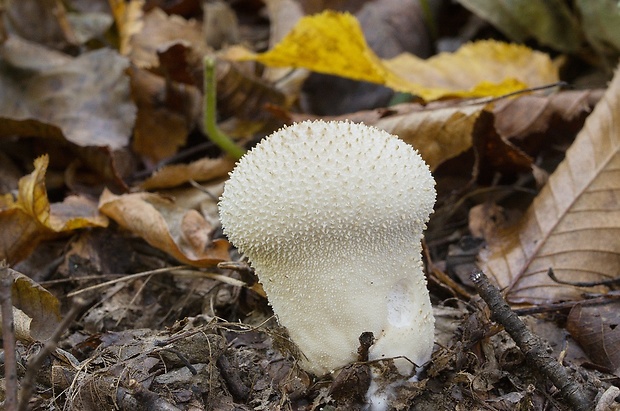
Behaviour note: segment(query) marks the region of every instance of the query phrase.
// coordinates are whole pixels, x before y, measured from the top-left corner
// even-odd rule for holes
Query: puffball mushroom
[[[420,367],[430,359],[434,340],[434,320],[421,261],[421,239],[435,201],[434,180],[426,164],[415,149],[389,133],[366,125],[347,122],[304,121],[282,129],[267,137],[241,159],[226,183],[219,207],[224,232],[235,246],[248,257],[262,284],[275,314],[306,358],[300,359],[302,368],[319,376],[356,361],[359,335],[370,330],[376,339],[369,352],[369,361],[402,356],[410,360],[398,359],[394,361],[401,374],[411,376],[414,363]]]

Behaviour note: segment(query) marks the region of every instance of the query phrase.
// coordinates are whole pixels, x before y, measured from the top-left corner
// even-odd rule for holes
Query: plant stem
[[[218,128],[216,118],[216,89],[215,60],[213,57],[207,56],[204,60],[204,69],[203,90],[204,94],[203,101],[203,110],[204,114],[203,121],[204,128],[207,133],[210,140],[221,148],[226,153],[230,156],[236,159],[240,158],[245,154],[245,150],[236,144],[223,132]]]

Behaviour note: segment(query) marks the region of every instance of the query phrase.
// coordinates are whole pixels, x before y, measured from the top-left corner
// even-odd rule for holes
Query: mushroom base
[[[429,360],[432,352],[434,336],[434,320],[427,288],[421,265],[419,245],[390,243],[390,247],[369,250],[361,244],[355,254],[348,254],[346,259],[325,254],[321,261],[314,261],[311,266],[293,265],[284,276],[281,272],[273,272],[268,261],[252,261],[272,306],[281,324],[287,328],[291,338],[297,345],[306,358],[300,361],[304,369],[317,375],[322,375],[347,365],[357,360],[358,338],[364,332],[372,332],[376,340],[369,350],[369,360],[377,360],[398,357],[393,361],[401,374],[410,377],[414,371],[414,364],[419,367]],[[388,252],[392,256],[387,263],[385,256]],[[300,257],[297,261],[309,261]]]

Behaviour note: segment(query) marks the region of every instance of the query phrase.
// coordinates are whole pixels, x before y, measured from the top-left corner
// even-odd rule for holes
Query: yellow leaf
[[[108,0],[108,2],[112,11],[119,35],[120,41],[119,51],[121,55],[128,55],[131,51],[131,45],[130,41],[132,36],[141,31],[143,24],[143,12],[144,0],[131,0],[127,2],[124,0]]]
[[[403,54],[391,60],[381,60],[367,45],[358,21],[351,14],[326,11],[320,14],[302,18],[291,32],[271,50],[261,54],[256,54],[236,48],[225,54],[225,58],[238,61],[255,60],[269,66],[284,67],[302,67],[318,72],[340,76],[352,79],[382,84],[395,90],[414,94],[426,100],[433,100],[448,96],[462,97],[497,96],[524,89],[558,81],[557,68],[546,54],[530,50],[526,47],[492,41],[484,41],[465,45],[455,53],[443,53],[425,61],[409,54]]]
[[[455,95],[459,97],[494,96],[503,95],[529,87],[534,87],[557,82],[559,78],[557,68],[546,54],[534,51],[524,46],[516,44],[509,44],[491,40],[487,40],[466,44],[453,53],[441,53],[426,60],[421,59],[408,53],[404,53],[384,63],[395,73],[412,84],[425,86],[419,90],[428,101],[448,95]]]
[[[68,197],[61,203],[50,205],[47,195],[45,183],[45,176],[50,158],[46,154],[34,160],[35,170],[30,174],[21,178],[18,184],[18,198],[15,206],[22,210],[37,223],[53,232],[59,232],[68,231],[79,228],[99,226],[103,227],[107,226],[108,221],[106,217],[98,213],[96,207],[88,201],[75,196]]]

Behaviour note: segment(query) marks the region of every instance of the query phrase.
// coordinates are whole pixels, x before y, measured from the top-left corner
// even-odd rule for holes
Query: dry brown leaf
[[[106,190],[101,196],[99,206],[100,211],[116,221],[119,225],[141,237],[154,247],[164,251],[183,263],[201,267],[212,266],[229,259],[228,251],[229,245],[227,241],[219,239],[211,240],[214,228],[198,211],[179,207],[173,200],[151,193],[136,193],[117,196]]]
[[[38,57],[31,52],[42,49],[22,41],[3,44],[0,48],[0,55],[10,55],[11,65],[0,66],[0,132],[4,135],[14,135],[50,137],[62,135],[69,141],[81,146],[108,146],[113,149],[122,148],[128,144],[135,118],[136,108],[129,95],[129,81],[125,73],[129,61],[108,48],[85,53],[75,58],[54,57],[52,65],[46,58],[53,53],[40,53]]]
[[[593,362],[610,370],[617,373],[620,369],[620,302],[616,301],[600,306],[585,306],[578,304],[572,308],[568,318],[566,327],[570,334],[581,346]]]
[[[175,187],[193,180],[199,182],[225,177],[233,169],[235,162],[227,157],[215,159],[204,158],[188,164],[176,164],[164,167],[157,171],[139,186],[144,190],[152,190],[158,188],[170,188]]]
[[[48,156],[42,156],[35,160],[35,170],[30,174],[21,178],[18,184],[18,195],[15,201],[10,194],[0,197],[0,225],[3,229],[0,233],[0,260],[5,258],[12,264],[28,256],[34,249],[39,242],[52,237],[59,233],[66,232],[85,227],[106,227],[108,223],[107,218],[99,214],[93,203],[84,198],[74,196],[68,197],[61,203],[50,204],[47,195],[45,183],[45,175],[49,160]]]
[[[12,269],[8,269],[8,274],[11,280],[12,302],[14,309],[14,315],[16,338],[27,341],[44,341],[50,338],[61,320],[60,311],[60,302],[55,296],[28,277]]]
[[[64,3],[60,3],[51,1],[35,1],[31,2],[25,1],[14,2],[10,1],[3,5],[5,16],[3,26],[8,26],[8,31],[12,34],[54,48],[61,49],[70,45],[77,45],[78,41],[68,19],[67,10]]]
[[[473,138],[472,137],[474,126],[484,106],[480,105],[471,106],[442,108],[434,110],[423,110],[397,115],[385,117],[374,123],[375,126],[399,137],[416,148],[432,170],[436,169],[439,165],[448,159],[452,158],[472,147]]]
[[[560,281],[575,282],[592,282],[617,278],[620,261],[620,243],[617,236],[620,231],[620,116],[620,76],[617,72],[604,97],[587,120],[585,125],[566,154],[565,160],[560,164],[528,210],[521,222],[494,239],[489,239],[488,249],[483,251],[480,256],[481,268],[503,289],[509,302],[545,303],[553,301],[578,299],[586,289],[554,282],[546,274],[551,267]],[[603,286],[586,290],[604,292]]]
[[[191,104],[181,104],[173,105],[171,101],[164,100],[170,95],[166,91],[165,79],[143,70],[134,68],[130,72],[132,93],[138,109],[134,130],[134,138],[131,146],[135,152],[144,157],[150,162],[155,163],[174,154],[180,146],[184,145],[193,122],[192,116],[183,110],[192,110]],[[187,94],[181,98],[185,103],[191,103],[192,97]]]
[[[154,8],[144,16],[144,24],[141,30],[133,35],[130,42],[131,52],[129,55],[132,62],[139,68],[154,68],[159,66],[157,53],[158,49],[170,42],[182,40],[188,42],[195,51],[200,55],[205,55],[208,51],[205,38],[202,33],[202,25],[198,22],[194,20],[187,20],[177,15],[168,15],[159,8]]]
[[[483,182],[491,183],[494,176],[497,172],[510,175],[531,171],[533,160],[527,155],[508,140],[501,137],[496,131],[494,114],[490,111],[484,110],[480,114],[474,125],[472,133],[474,140],[475,157],[474,174],[474,179]]]
[[[23,274],[17,273],[12,288],[12,293],[13,305],[22,311],[32,319],[30,326],[30,334],[33,339],[39,341],[44,341],[51,337],[61,320],[60,311],[60,301],[48,291]]]
[[[547,139],[552,134],[575,134],[581,127],[585,118],[591,111],[594,106],[603,96],[604,90],[583,90],[581,91],[565,91],[548,95],[529,94],[515,99],[504,99],[497,102],[493,110],[496,117],[495,126],[502,137],[509,138],[524,139],[529,136],[544,134]],[[538,138],[538,144],[543,144],[545,139]],[[573,133],[567,132],[575,128]]]

